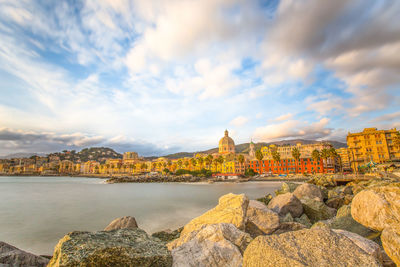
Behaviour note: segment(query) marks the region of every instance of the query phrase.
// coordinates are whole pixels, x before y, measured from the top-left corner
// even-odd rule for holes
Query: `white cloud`
[[[276,118],[274,121],[285,121],[290,119],[293,118],[293,114],[289,113],[285,114],[284,114]]]
[[[281,123],[271,124],[262,127],[256,128],[253,137],[259,141],[269,142],[270,141],[275,141],[281,139],[292,139],[296,138],[313,139],[317,139],[325,137],[332,133],[332,129],[327,127],[330,120],[326,118],[322,118],[321,120],[313,123],[308,123],[303,121],[295,120],[288,120]]]
[[[244,116],[239,116],[235,118],[229,123],[232,125],[238,127],[240,127],[244,125],[248,122],[248,118]]]

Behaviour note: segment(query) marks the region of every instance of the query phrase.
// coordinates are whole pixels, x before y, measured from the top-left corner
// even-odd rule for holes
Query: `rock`
[[[343,230],[339,229],[337,229],[332,231],[343,235],[350,239],[352,241],[363,250],[370,255],[374,256],[377,259],[382,263],[383,263],[382,254],[380,246],[374,242],[363,237],[357,234]]]
[[[165,242],[169,242],[176,239],[180,237],[180,234],[183,229],[183,227],[182,227],[173,231],[169,229],[162,231],[156,232],[152,234],[152,237],[155,237]]]
[[[303,205],[304,212],[310,220],[313,223],[318,221],[323,220],[329,219],[335,216],[336,212],[336,210],[327,206],[322,202],[317,200],[305,198],[304,197],[301,201]]]
[[[381,237],[382,245],[387,254],[393,261],[398,266],[400,266],[400,225],[397,225],[397,226],[385,228],[382,233]]]
[[[242,266],[242,254],[251,240],[250,235],[239,230],[232,224],[221,223],[220,224],[204,225],[199,230],[191,232],[168,244],[168,246],[171,251],[173,258],[173,266],[177,267],[180,266]]]
[[[251,242],[245,251],[243,259],[243,266],[275,266],[344,266],[381,266],[379,260],[366,252],[344,235],[336,233],[328,229],[307,229],[285,233],[277,235],[259,236]]]
[[[292,193],[299,199],[306,198],[315,199],[319,201],[323,201],[323,196],[321,190],[316,186],[312,184],[305,183],[296,188],[296,190]]]
[[[354,196],[352,195],[346,195],[344,196],[344,200],[343,204],[346,205],[352,204],[351,203],[352,201]]]
[[[49,263],[49,259],[26,252],[4,242],[0,242],[0,266],[41,266],[45,266]]]
[[[381,187],[375,187],[361,191],[353,199],[351,206],[351,212],[352,216],[356,221],[369,228],[381,231],[386,228],[393,226],[398,225],[400,220],[400,188],[395,186],[385,186]]]
[[[136,221],[134,217],[128,216],[123,216],[125,217],[118,218],[112,221],[104,230],[104,231],[108,231],[122,229],[134,229],[138,228],[137,222]]]
[[[254,200],[250,200],[247,210],[247,214],[246,231],[248,233],[253,237],[263,234],[269,234],[276,230],[275,229],[279,227],[280,220],[278,214],[273,211],[269,209],[262,203],[258,201]]]
[[[351,208],[348,204],[338,210],[336,217],[326,220],[316,222],[312,227],[313,228],[318,227],[322,228],[339,229],[355,233],[363,237],[370,239],[375,239],[378,233],[360,224],[353,219],[351,215]]]
[[[337,197],[330,198],[325,202],[327,206],[335,209],[339,209],[340,207],[344,205],[345,199],[345,197],[343,196],[335,196]]]
[[[164,243],[157,239],[149,236],[142,230],[137,228],[135,229],[125,229],[109,231],[89,232],[72,232],[63,237],[58,243],[55,248],[53,256],[48,266],[142,266],[172,266],[172,257]]]
[[[299,223],[300,223],[306,227],[309,228],[313,225],[312,224],[310,220],[307,216],[308,215],[304,214],[298,218],[295,218],[294,220]]]
[[[292,231],[302,230],[307,228],[302,224],[297,222],[284,222],[286,223],[281,223],[280,225],[273,234],[280,234]]]
[[[334,190],[328,190],[328,199],[329,199],[339,196],[339,193]]]
[[[293,218],[294,217],[299,217],[303,212],[303,207],[300,201],[294,194],[290,193],[286,193],[277,196],[272,199],[268,204],[268,208],[276,212],[281,216],[285,216],[286,214],[290,212]]]
[[[261,202],[265,204],[265,205],[269,205],[268,204],[273,197],[271,194],[267,194],[267,195],[261,198],[256,199],[256,200]]]
[[[294,191],[300,184],[288,182],[283,182],[280,189],[274,191],[276,196],[281,194],[290,193],[294,192]]]
[[[291,213],[287,213],[284,217],[281,217],[280,221],[281,223],[286,222],[293,222],[294,220],[292,216],[291,217]]]
[[[200,229],[203,225],[208,224],[227,223],[231,223],[241,230],[245,229],[246,218],[246,214],[249,201],[247,197],[243,194],[237,195],[230,193],[219,198],[219,204],[214,208],[210,210],[196,218],[192,220],[185,226],[181,233],[183,235],[196,230]]]
[[[342,192],[345,194],[350,195],[354,194],[353,193],[353,187],[348,185],[344,187]]]

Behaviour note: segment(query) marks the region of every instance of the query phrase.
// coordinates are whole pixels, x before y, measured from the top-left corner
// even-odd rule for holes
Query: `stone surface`
[[[53,256],[48,266],[172,266],[172,257],[164,243],[157,239],[149,236],[142,230],[137,228],[135,229],[126,229],[109,231],[89,232],[72,232],[63,237],[56,246],[54,252]]]
[[[118,218],[112,221],[104,230],[104,231],[108,231],[122,229],[133,229],[138,228],[138,226],[136,221],[134,217],[128,216],[123,216],[125,217]]]
[[[383,263],[382,254],[380,246],[376,243],[361,236],[357,234],[347,231],[339,229],[337,229],[332,231],[343,235],[350,239],[352,241],[367,253],[373,256],[377,259],[382,263]]]
[[[173,231],[169,229],[162,231],[156,232],[152,234],[152,237],[155,237],[165,242],[169,242],[176,239],[180,237],[180,234],[183,229],[183,227],[182,227]]]
[[[344,205],[345,201],[345,197],[340,195],[341,196],[335,196],[337,197],[330,198],[325,202],[327,206],[335,209],[339,209],[340,207]]]
[[[265,204],[265,205],[269,205],[268,204],[271,200],[273,197],[271,194],[268,194],[263,197],[256,199],[256,200],[261,202]]]
[[[208,224],[227,223],[231,223],[241,230],[245,229],[246,218],[246,214],[248,206],[249,201],[246,195],[243,194],[237,195],[230,193],[219,198],[219,204],[214,208],[210,210],[196,218],[192,220],[185,226],[181,233],[183,235],[196,230],[200,229],[203,225]]]
[[[48,265],[49,259],[26,252],[4,242],[0,242],[0,266],[39,266],[39,267]]]
[[[269,234],[275,231],[279,227],[280,219],[277,213],[269,209],[262,203],[258,201],[254,200],[250,200],[247,210],[247,218],[246,227],[245,231],[253,237],[263,234]]]
[[[295,221],[302,224],[308,228],[309,228],[313,225],[312,224],[310,220],[306,214],[304,214],[298,218],[295,218]]]
[[[303,213],[303,209],[302,205],[300,201],[294,194],[290,193],[287,193],[276,196],[268,203],[268,208],[276,212],[281,216],[285,216],[286,214],[290,212],[293,218],[294,217],[299,217]]]
[[[313,266],[317,267],[330,266],[382,266],[377,258],[367,253],[347,237],[328,229],[318,229],[307,229],[285,233],[277,235],[259,236],[251,242],[245,251],[243,261],[243,266],[261,266],[265,267],[272,266],[276,267],[283,266]]]
[[[281,223],[280,225],[273,234],[280,234],[292,231],[302,230],[307,228],[302,224],[297,222],[284,222],[286,223]]]
[[[351,213],[353,218],[358,222],[365,226],[379,231],[392,226],[398,225],[400,220],[400,188],[395,186],[384,186],[380,187],[375,187],[364,190],[357,194],[353,199],[351,206]]]
[[[306,198],[315,199],[321,201],[323,201],[323,196],[321,190],[317,186],[312,184],[305,183],[296,188],[296,190],[292,193],[299,199]]]
[[[398,225],[394,227],[389,227],[384,229],[381,236],[382,245],[384,249],[387,254],[393,261],[398,266],[400,266],[400,225]]]
[[[280,221],[281,223],[286,222],[293,222],[294,220],[291,214],[292,213],[287,213],[284,217],[280,217]]]
[[[304,213],[305,213],[312,223],[322,220],[330,219],[336,215],[336,210],[327,206],[322,202],[314,199],[304,198],[300,200],[303,205]]]
[[[193,231],[168,244],[168,247],[171,251],[173,258],[173,266],[242,266],[242,254],[251,240],[250,235],[237,229],[233,224],[221,223],[219,224],[205,225],[197,231]]]

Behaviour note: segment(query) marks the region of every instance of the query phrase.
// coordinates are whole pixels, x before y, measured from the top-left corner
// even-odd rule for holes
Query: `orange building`
[[[253,160],[249,161],[248,168],[252,169],[256,172],[260,174],[266,173],[275,174],[284,174],[307,173],[334,173],[334,169],[330,167],[331,168],[324,167],[323,159],[316,161],[310,158],[305,158],[298,161],[296,166],[296,159],[283,159],[278,162],[273,161],[275,160],[261,160],[263,161]]]

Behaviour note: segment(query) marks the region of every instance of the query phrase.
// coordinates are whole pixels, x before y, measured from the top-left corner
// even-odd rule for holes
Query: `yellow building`
[[[232,138],[229,137],[228,132],[229,131],[225,130],[225,134],[223,138],[220,139],[219,144],[219,154],[224,154],[235,153],[235,144]]]
[[[349,148],[340,148],[335,150],[340,157],[341,163],[341,165],[344,171],[346,171],[351,170],[350,153],[348,149]]]
[[[328,143],[322,142],[311,144],[303,144],[299,142],[295,145],[290,145],[278,146],[274,145],[266,146],[262,147],[261,150],[263,157],[264,160],[269,159],[267,160],[273,159],[272,156],[272,151],[276,150],[279,154],[281,159],[289,159],[293,158],[292,156],[292,152],[295,147],[299,150],[301,159],[302,158],[311,158],[311,155],[314,150],[322,151],[320,150],[324,149],[328,149],[332,148],[332,145]]]
[[[348,133],[347,138],[347,144],[349,149],[351,165],[354,170],[360,166],[372,161],[376,163],[383,163],[392,160],[400,160],[400,148],[394,145],[393,139],[399,132],[396,128],[388,130],[377,130],[377,128],[365,128],[362,132],[356,133]]]

